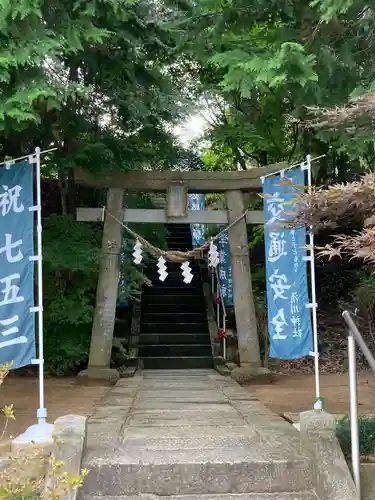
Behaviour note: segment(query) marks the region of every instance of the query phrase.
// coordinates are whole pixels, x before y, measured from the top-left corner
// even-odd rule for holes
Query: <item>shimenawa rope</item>
[[[178,263],[182,263],[190,259],[199,257],[203,251],[207,250],[211,241],[215,241],[223,234],[245,217],[249,210],[249,209],[246,210],[238,217],[217,234],[211,238],[202,245],[190,251],[185,252],[179,251],[166,251],[156,247],[134,231],[116,217],[104,206],[103,210],[118,223],[134,238],[140,241],[144,247],[148,250],[150,254],[156,258],[163,256],[167,261]]]

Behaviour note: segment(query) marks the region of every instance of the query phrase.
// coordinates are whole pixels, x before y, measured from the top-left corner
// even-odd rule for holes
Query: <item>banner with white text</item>
[[[7,170],[5,166],[0,168],[0,333],[0,365],[11,361],[13,370],[30,364],[36,355],[35,338],[34,285],[34,263],[30,258],[34,256],[33,233],[34,222],[33,199],[33,165],[27,161],[11,165]]]
[[[196,223],[190,225],[191,230],[193,247],[199,247],[205,243],[206,224]],[[188,195],[188,210],[204,210],[205,206],[205,194],[193,193]]]
[[[313,349],[313,341],[310,311],[307,307],[309,300],[306,261],[302,260],[306,254],[306,228],[287,229],[282,227],[296,209],[293,200],[297,190],[305,185],[305,172],[299,167],[285,173],[284,178],[279,174],[266,177],[263,184],[265,225],[266,274],[267,290],[268,324],[270,343],[270,357],[288,360],[296,359],[309,355]]]
[[[232,270],[230,262],[230,257],[229,242],[228,231],[225,231],[218,239],[219,263],[218,269],[218,273],[221,291],[225,306],[233,306],[233,289]]]

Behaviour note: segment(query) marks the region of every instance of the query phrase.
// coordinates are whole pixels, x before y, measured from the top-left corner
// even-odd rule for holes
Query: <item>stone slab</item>
[[[214,500],[216,495],[240,495],[253,493],[296,492],[296,496],[284,500],[299,500],[300,492],[312,490],[313,468],[309,456],[302,452],[298,435],[281,417],[276,417],[235,382],[222,377],[212,370],[142,371],[131,391],[118,383],[89,422],[89,445],[83,465],[91,471],[84,485],[85,494],[133,496],[146,494],[171,497],[175,495],[206,495],[207,500]],[[280,439],[279,433],[286,436]]]
[[[184,453],[188,450],[200,450],[201,454],[203,451],[220,449],[224,451],[229,449],[230,453],[233,450],[250,449],[254,447],[258,447],[264,444],[259,436],[255,432],[246,436],[222,436],[187,437],[183,435],[176,437],[135,437],[125,436],[121,446],[124,451],[131,454],[138,450],[142,452],[155,451],[171,451],[175,452],[182,449]]]
[[[174,426],[181,427],[185,426],[192,427],[199,427],[206,425],[208,420],[212,426],[233,427],[243,427],[245,423],[243,419],[239,416],[236,418],[232,416],[226,418],[217,414],[214,416],[208,413],[203,413],[195,416],[194,419],[189,419],[185,416],[181,415],[178,418],[178,415],[174,416],[169,414],[166,416],[152,416],[151,414],[135,415],[130,415],[126,423],[129,426],[158,426],[167,427]]]
[[[180,392],[189,391],[200,391],[215,390],[215,386],[212,384],[208,384],[201,381],[196,381],[192,380],[190,384],[185,378],[185,380],[181,379],[181,381],[175,380],[168,381],[168,380],[153,381],[147,382],[147,390],[162,390],[166,392],[171,391],[182,391]]]
[[[123,496],[119,497],[115,496],[85,496],[82,500],[319,500],[315,494],[307,492],[302,492],[298,493],[251,493],[242,494],[208,495],[201,495],[165,496],[160,496],[149,494],[145,494],[134,496]]]
[[[112,416],[116,416],[113,418],[117,418],[127,414],[133,406],[129,404],[123,405],[107,405],[105,400],[104,404],[98,407],[95,411],[91,418],[101,418],[101,416],[111,417]]]
[[[224,402],[228,403],[229,399],[223,394],[214,389],[208,390],[193,391],[189,388],[185,390],[177,389],[162,390],[158,389],[152,390],[140,390],[135,398],[135,401],[142,400],[152,400],[156,399],[162,401],[168,401],[201,402],[210,402],[214,403],[219,402]],[[111,390],[111,394],[115,393]]]
[[[316,479],[315,484],[317,493],[319,497],[325,500],[358,500],[358,495],[352,477],[338,441],[335,434],[335,429],[336,421],[334,417],[322,410],[312,410],[300,413],[300,437],[305,446],[310,448],[311,455],[315,460]]]
[[[362,495],[361,500],[373,500],[375,497],[375,463],[362,463],[360,466],[361,493]]]
[[[258,437],[251,439],[244,439],[246,445],[240,446],[238,440],[230,439],[221,441],[221,448],[180,447],[185,442],[183,438],[174,442],[176,448],[169,446],[166,440],[164,449],[155,444],[144,448],[133,446],[132,440],[127,440],[120,444],[119,439],[115,454],[107,450],[100,454],[95,453],[90,456],[89,468],[112,464],[131,465],[141,463],[145,465],[208,464],[217,464],[256,463],[260,464],[275,463],[289,463],[291,467],[295,463],[310,465],[310,460],[297,453],[291,458],[289,449],[274,449]],[[161,443],[162,439],[157,441]]]
[[[192,438],[197,438],[202,439],[202,435],[206,438],[224,437],[241,439],[253,436],[257,434],[252,426],[246,426],[226,428],[224,433],[222,428],[209,425],[199,426],[199,436],[198,436],[196,427],[185,427],[181,428],[175,427],[169,427],[167,435],[164,428],[160,427],[132,427],[124,426],[122,430],[122,440],[129,438],[155,439],[162,438],[170,439],[179,438],[183,438],[187,439]]]
[[[112,395],[112,394],[104,398],[102,405],[107,406],[131,406],[133,402],[133,398],[129,398],[129,397],[116,394]]]
[[[160,401],[156,400],[150,401],[144,401],[133,402],[132,414],[145,412],[152,413],[158,412],[164,414],[167,412],[183,412],[188,416],[193,413],[209,412],[211,413],[226,414],[230,413],[234,415],[238,412],[227,402],[220,403],[192,402],[168,401]]]
[[[103,420],[99,421],[91,420],[88,421],[87,432],[87,442],[86,444],[87,450],[92,449],[97,449],[102,450],[106,448],[112,448],[117,445],[118,440],[120,439],[123,422],[118,420],[113,421]]]
[[[134,397],[134,396],[137,392],[137,390],[139,386],[139,384],[133,386],[133,387],[118,385],[120,384],[116,384],[111,391],[112,396],[113,395],[122,395],[126,396],[127,395],[130,397]]]
[[[84,492],[102,495],[135,495],[141,493],[151,493],[155,495],[224,494],[230,493],[285,492],[296,492],[305,491],[312,487],[312,474],[311,467],[305,463],[272,462],[256,463],[218,463],[192,464],[188,463],[178,464],[139,464],[108,464],[102,463],[100,467],[91,468],[90,472],[84,484]]]
[[[190,379],[195,376],[199,378],[204,378],[205,376],[214,374],[213,369],[193,369],[195,368],[187,370],[185,369],[161,370],[155,370],[151,369],[144,372],[143,371],[143,375],[145,379],[152,379],[159,378],[164,379],[168,377],[176,378],[179,377],[187,379],[186,378],[187,373]]]
[[[54,436],[55,438],[52,450],[52,455],[49,462],[48,472],[44,489],[44,495],[46,499],[51,492],[60,492],[62,500],[75,500],[77,497],[77,489],[75,488],[68,492],[62,494],[60,477],[64,472],[77,478],[81,471],[82,460],[86,438],[86,429],[87,421],[86,417],[75,415],[66,415],[55,420],[54,427]],[[64,464],[57,474],[54,473],[54,463],[61,462]]]

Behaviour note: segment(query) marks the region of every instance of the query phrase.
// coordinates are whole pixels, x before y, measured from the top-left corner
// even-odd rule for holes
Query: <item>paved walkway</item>
[[[312,494],[312,467],[309,459],[301,450],[298,432],[280,417],[273,414],[230,378],[221,376],[212,370],[145,371],[130,379],[122,379],[105,398],[89,421],[87,450],[83,465],[91,471],[86,481],[84,492],[86,497],[109,497],[120,496],[133,499],[178,498],[183,495],[186,500],[200,498],[223,500],[227,498],[236,499],[312,500],[317,498]]]

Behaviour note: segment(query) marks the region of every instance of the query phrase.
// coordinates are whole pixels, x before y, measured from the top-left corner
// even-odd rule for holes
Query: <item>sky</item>
[[[208,125],[206,118],[200,114],[193,114],[183,122],[179,126],[175,127],[174,131],[177,136],[184,146],[190,146],[191,142],[200,138],[204,132]]]

